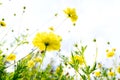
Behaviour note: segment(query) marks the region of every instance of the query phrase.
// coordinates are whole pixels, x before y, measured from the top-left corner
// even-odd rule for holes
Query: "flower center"
[[[73,15],[69,14],[68,13],[68,17],[71,17]]]
[[[45,46],[48,46],[50,44],[47,42],[45,42]]]

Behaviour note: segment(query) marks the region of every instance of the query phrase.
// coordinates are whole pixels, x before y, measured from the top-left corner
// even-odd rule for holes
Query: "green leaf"
[[[97,66],[96,61],[90,71],[91,74],[95,69],[96,71],[96,64]]]

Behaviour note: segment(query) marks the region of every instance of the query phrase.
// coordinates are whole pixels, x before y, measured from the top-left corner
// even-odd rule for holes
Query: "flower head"
[[[108,75],[112,77],[116,74],[115,73],[111,71],[107,73],[109,74]]]
[[[83,64],[84,62],[83,58],[82,57],[82,56],[77,55],[73,56],[76,58],[74,59],[80,63],[78,64]]]
[[[76,22],[78,18],[77,14],[76,13],[76,9],[74,8],[68,8],[64,10],[63,10],[65,14],[66,14],[68,18],[70,18],[72,22]]]
[[[94,73],[96,77],[100,77],[101,72],[99,71],[97,71]]]
[[[60,68],[59,65],[56,69],[56,72],[59,73],[60,72]]]
[[[108,58],[113,57],[115,54],[116,49],[114,47],[111,51],[107,50],[106,51],[107,54],[106,55]]]
[[[7,56],[6,60],[8,61],[12,61],[16,59],[16,55],[12,53],[11,54]]]
[[[2,27],[6,27],[6,23],[4,21],[0,21],[0,26]]]
[[[45,50],[46,49],[48,51],[55,50],[59,50],[61,45],[60,42],[61,44],[61,37],[57,35],[52,32],[40,32],[42,33],[37,33],[34,39],[33,40],[33,45],[37,47],[41,50]]]
[[[120,66],[117,67],[117,71],[120,75]]]
[[[28,61],[28,67],[32,68],[35,64],[33,60],[29,60],[31,61]]]
[[[73,62],[73,58],[70,62],[71,65],[72,63],[73,65],[74,61],[80,63],[78,64],[83,64],[84,62],[83,57],[78,55],[74,55],[76,56],[73,56],[74,60]]]

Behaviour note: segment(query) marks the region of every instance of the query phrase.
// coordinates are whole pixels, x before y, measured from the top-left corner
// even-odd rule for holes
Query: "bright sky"
[[[95,44],[92,42],[93,38],[96,38],[98,42],[97,41],[98,48],[99,58],[105,58],[105,50],[108,46],[106,44],[107,40],[111,42],[111,48],[114,47],[118,49],[117,53],[120,53],[119,49],[120,47],[119,43],[120,39],[118,35],[120,34],[119,28],[120,24],[120,0],[49,0],[51,1],[45,0],[0,0],[0,1],[4,4],[0,5],[0,19],[3,18],[4,18],[8,25],[8,27],[13,27],[18,30],[23,30],[21,29],[27,27],[33,30],[31,31],[33,32],[37,30],[35,29],[39,29],[39,31],[43,31],[47,29],[50,26],[54,26],[56,30],[57,33],[63,36],[63,43],[62,47],[64,54],[66,54],[71,50],[73,43],[77,42],[81,40],[83,43],[88,45],[88,49],[86,53],[88,61],[90,58],[92,61],[92,58],[95,52]],[[76,8],[77,13],[79,18],[77,22],[75,27],[73,27],[71,23],[68,19],[64,21],[65,17],[63,12],[62,10],[68,7],[69,7]],[[25,14],[22,14],[23,9],[23,6],[26,6],[26,9]],[[54,17],[55,12],[56,13],[58,14],[58,17]],[[15,18],[13,15],[15,12],[17,16]],[[72,32],[68,33],[69,29]],[[94,53],[93,54],[93,55],[90,54]]]

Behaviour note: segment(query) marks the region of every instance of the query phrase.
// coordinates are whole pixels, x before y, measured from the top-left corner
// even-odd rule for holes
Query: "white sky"
[[[31,28],[33,33],[37,28],[40,31],[46,30],[48,26],[54,26],[56,30],[57,33],[63,36],[63,43],[62,48],[66,54],[69,49],[70,52],[72,44],[74,43],[81,40],[83,43],[88,44],[87,56],[88,61],[90,58],[91,60],[93,59],[89,57],[93,57],[92,52],[94,55],[95,51],[95,45],[96,44],[92,43],[93,38],[96,38],[98,42],[99,54],[100,59],[105,57],[105,51],[106,47],[109,47],[106,44],[107,40],[111,42],[111,47],[116,47],[118,51],[116,52],[118,53],[120,52],[119,50],[120,46],[119,43],[120,39],[118,35],[120,34],[119,28],[120,24],[120,0],[49,0],[10,0],[12,1],[6,0],[0,0],[0,2],[4,2],[2,3],[4,4],[0,5],[0,19],[4,17],[8,25],[7,27],[14,27],[14,28],[19,30],[26,27]],[[64,14],[62,10],[66,8],[67,7],[77,8],[76,9],[77,13],[79,17],[75,27],[72,26],[70,21],[68,20],[64,21],[66,22],[61,23],[65,18]],[[25,6],[26,6],[26,10],[25,14],[22,15],[22,7]],[[58,17],[54,17],[55,12],[56,13],[58,13]],[[15,18],[13,15],[15,12],[17,16]],[[72,32],[68,33],[69,29]],[[59,28],[56,27],[60,26],[59,27]]]

